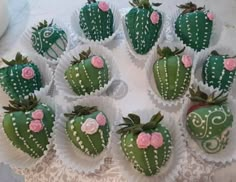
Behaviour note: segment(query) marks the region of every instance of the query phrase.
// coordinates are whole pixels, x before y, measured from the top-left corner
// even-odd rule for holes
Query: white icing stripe
[[[88,139],[92,147],[97,154],[98,154],[98,152],[90,137],[88,136],[90,135],[86,135],[86,136]]]
[[[180,60],[178,55],[177,57],[177,70],[176,74],[175,87],[174,92],[172,98],[173,99],[174,99],[177,93],[178,81],[179,81],[180,67]]]
[[[148,168],[149,173],[152,174],[154,173],[152,172],[151,168],[147,155],[146,151],[144,149],[143,153],[144,151],[144,158]]]
[[[168,81],[168,76],[167,65],[167,61],[165,57],[164,59],[164,66],[165,76],[165,80],[164,80],[166,88],[165,89],[164,98],[167,99],[168,97],[169,88]]]
[[[160,85],[161,89],[160,91],[161,93],[159,94],[163,95],[164,94],[163,91],[164,93],[163,87],[163,83],[160,76],[159,68],[159,64],[157,62],[156,65],[156,69],[159,81],[160,81]]]
[[[81,64],[82,62],[82,66],[84,70],[86,76],[89,81],[93,91],[95,90],[93,83],[89,76],[84,63],[84,60],[82,60]]]

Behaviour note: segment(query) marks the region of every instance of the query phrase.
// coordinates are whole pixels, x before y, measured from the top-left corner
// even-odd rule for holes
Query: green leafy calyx
[[[152,6],[156,6],[157,7],[161,5],[161,3],[152,3],[152,4],[148,1],[150,0],[132,0],[132,2],[128,2],[132,5],[130,6],[141,8],[146,8],[147,9],[151,7]]]
[[[153,129],[155,129],[161,121],[162,121],[163,117],[159,111],[157,114],[153,115],[151,119],[148,123],[144,124],[141,123],[141,120],[139,116],[135,114],[128,114],[128,117],[123,117],[124,123],[118,125],[122,127],[116,132],[119,134],[124,134],[128,132],[132,132],[134,134],[139,134],[141,132],[147,131]]]
[[[11,66],[22,64],[26,64],[29,63],[28,58],[23,56],[19,51],[16,55],[15,59],[14,59],[10,61],[8,61],[2,58],[2,60],[6,65]]]
[[[173,56],[181,54],[185,49],[185,46],[184,48],[180,50],[177,48],[176,47],[174,51],[173,51],[168,47],[164,47],[162,50],[158,45],[157,50],[157,52],[160,57],[160,59],[164,58],[165,57],[167,58]]]
[[[96,0],[88,0],[88,4],[96,3]]]
[[[74,65],[79,63],[83,60],[84,60],[88,59],[91,53],[91,48],[90,48],[86,51],[82,51],[79,55],[79,59],[75,57],[73,57],[74,61],[73,60],[71,64]]]
[[[182,15],[183,14],[190,13],[198,10],[199,11],[203,10],[206,8],[204,7],[197,7],[197,5],[191,2],[177,6],[178,8],[183,9]]]
[[[48,24],[49,23],[45,20],[42,22],[38,22],[40,23],[36,26],[38,27],[32,27],[32,28],[34,31],[38,31],[42,29],[47,27],[51,27],[53,24],[53,20]]]
[[[197,102],[207,105],[220,105],[226,103],[227,99],[227,96],[229,95],[224,95],[224,93],[223,91],[219,94],[217,96],[215,91],[210,94],[209,95],[202,91],[201,91],[199,87],[196,88],[198,89],[190,88],[189,87],[190,97],[191,101],[196,102]]]
[[[7,106],[4,106],[3,109],[6,110],[5,113],[10,113],[20,111],[27,112],[25,111],[30,111],[36,107],[38,105],[39,101],[35,95],[29,95],[28,98],[24,99],[22,99],[15,101],[14,100],[8,101],[11,103]]]
[[[91,114],[97,111],[97,107],[96,106],[90,107],[89,107],[78,105],[79,106],[75,106],[73,111],[71,112],[73,113],[68,113],[64,114],[64,116],[70,118],[68,119],[72,119],[77,116],[77,117]]]

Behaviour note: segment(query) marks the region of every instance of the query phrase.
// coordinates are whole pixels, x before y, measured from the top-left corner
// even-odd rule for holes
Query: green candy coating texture
[[[108,83],[109,77],[108,67],[107,66],[104,59],[102,58],[104,62],[104,67],[102,68],[95,68],[91,63],[91,61],[92,57],[85,60],[82,60],[81,62],[69,67],[65,72],[65,78],[75,93],[79,95],[84,95],[87,93],[89,94],[102,87],[106,84]]]
[[[166,100],[173,100],[178,98],[182,96],[185,92],[189,85],[191,78],[191,67],[187,68],[185,68],[181,60],[183,58],[179,56],[170,56],[172,57],[165,58],[158,60],[154,63],[153,68],[154,78],[156,83],[157,89],[161,96]]]
[[[56,59],[62,55],[65,50],[66,52],[67,45],[68,43],[67,36],[64,30],[55,25],[51,26],[49,26],[36,31],[32,32],[32,38],[31,36],[32,44],[33,48],[40,54],[45,57],[49,59]]]
[[[36,90],[39,90],[42,86],[41,76],[38,68],[36,64],[31,63],[27,63],[29,64],[19,64],[12,66],[5,67],[0,69],[0,84],[4,91],[9,95],[11,99],[16,100],[20,100],[18,99],[23,98]],[[25,67],[29,67],[33,69],[35,74],[33,78],[28,80],[23,78],[22,75],[22,71]]]
[[[207,14],[206,12],[200,11],[196,11],[191,13],[182,14],[178,17],[175,23],[175,31],[177,35],[184,43],[185,44],[190,47],[197,51],[201,51],[203,49],[207,48],[209,45],[212,32],[213,23],[212,21],[208,19]]]
[[[124,153],[128,160],[132,163],[134,168],[141,173],[147,176],[151,176],[156,174],[160,172],[161,167],[165,166],[166,163],[169,159],[171,155],[172,138],[169,132],[165,127],[160,124],[159,124],[157,128],[146,133],[158,132],[162,134],[163,138],[163,144],[160,148],[156,149],[154,147],[150,146],[148,148],[144,149],[139,149],[136,143],[136,142],[138,135],[130,132],[126,133],[121,136],[121,147]]]
[[[38,104],[32,111],[24,112],[20,111],[7,114],[5,114],[3,121],[3,125],[4,131],[9,139],[15,147],[21,150],[26,153],[33,158],[38,158],[42,156],[47,149],[47,145],[49,144],[49,140],[55,118],[54,112],[50,107],[45,104]],[[33,120],[31,115],[33,111],[38,110],[38,109],[42,110],[44,114],[44,116],[42,120],[44,127],[40,132],[36,133],[30,130],[29,127],[30,122]]]
[[[230,111],[228,107],[224,105],[220,106],[219,105],[216,105],[212,106],[202,107],[193,111],[188,114],[186,123],[189,134],[194,138],[202,149],[206,152],[212,154],[220,152],[221,150],[225,148],[228,142],[230,129],[232,128],[233,116]]]
[[[74,117],[74,118],[66,123],[66,131],[69,138],[74,145],[84,153],[89,156],[94,157],[101,153],[106,147],[108,143],[110,132],[110,128],[108,122],[103,126],[99,126],[99,128],[95,134],[89,135],[83,132],[82,133],[81,127],[84,122],[89,118],[96,119],[96,116],[100,113],[102,113],[106,118],[105,114],[99,111],[97,111],[93,113],[88,115]],[[107,118],[106,121],[108,121]]]
[[[224,59],[230,58],[228,56],[224,55],[210,55],[205,62],[203,66],[202,72],[202,76],[203,82],[208,84],[210,86],[214,86],[212,87],[217,88],[225,92],[227,92],[230,88],[235,76],[236,70],[230,71],[224,68]]]
[[[159,21],[157,24],[153,24],[151,21],[150,17],[151,15],[154,11],[155,10],[151,8],[147,9],[143,8],[144,9],[138,8],[132,8],[129,12],[125,17],[125,23],[128,33],[128,35],[131,41],[133,47],[135,51],[139,54],[143,55],[149,52],[159,38],[160,32],[162,25],[162,16],[158,11],[159,17]]]
[[[98,4],[100,2],[96,2],[96,3],[87,4],[82,8],[81,8],[79,17],[80,19],[80,26],[84,33],[87,38],[94,41],[99,40],[97,41],[103,40],[106,38],[107,38],[113,34],[113,14],[110,8],[107,12],[103,12],[103,11],[99,9]]]

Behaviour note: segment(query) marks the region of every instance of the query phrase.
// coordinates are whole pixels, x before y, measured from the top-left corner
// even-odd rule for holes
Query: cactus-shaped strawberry
[[[210,154],[218,153],[225,148],[228,142],[229,138],[229,134],[232,127],[233,117],[232,113],[228,107],[226,101],[228,96],[222,96],[223,92],[217,96],[213,93],[209,95],[203,92],[199,88],[195,91],[194,89],[190,89],[191,98],[190,98],[194,105],[190,107],[188,111],[186,125],[189,133],[201,148],[206,152]]]
[[[80,11],[80,17],[79,15],[80,21],[80,26],[84,33],[87,38],[94,41],[99,40],[97,41],[103,40],[107,38],[113,34],[113,14],[108,4],[104,1],[88,0],[88,2]]]
[[[207,48],[209,45],[212,32],[214,15],[210,12],[209,11],[205,11],[205,7],[199,7],[191,2],[184,5],[177,6],[181,9],[184,9],[182,13],[180,14],[175,23],[175,31],[177,35],[186,45],[199,52],[203,49]]]
[[[167,128],[160,124],[160,121],[164,118],[160,113],[156,113],[151,119],[149,123],[143,124],[141,122],[140,117],[134,114],[129,114],[127,118],[123,118],[125,123],[120,124],[123,128],[119,129],[116,133],[121,134],[121,147],[126,157],[132,164],[135,169],[141,173],[147,176],[151,176],[159,173],[162,167],[164,167],[171,155],[172,139],[170,134]]]
[[[109,74],[107,65],[105,61],[102,57],[96,56],[90,56],[91,52],[90,48],[87,52],[83,51],[79,54],[80,58],[78,59],[74,57],[74,61],[72,61],[72,65],[65,71],[65,78],[75,93],[79,95],[84,95],[87,93],[89,94],[99,89],[108,83],[109,78]]]
[[[236,59],[231,57],[227,55],[221,55],[219,54],[215,51],[213,51],[209,56],[205,62],[202,71],[202,76],[203,82],[208,84],[210,86],[214,86],[212,87],[217,88],[223,91],[223,92],[227,92],[230,88],[232,83],[233,83],[236,71],[235,72],[236,66]]]
[[[19,149],[26,153],[33,158],[38,158],[42,156],[47,149],[47,145],[49,144],[50,133],[51,135],[54,119],[55,119],[54,112],[49,106],[43,103],[39,103],[39,101],[36,96],[30,95],[27,99],[23,99],[19,101],[10,101],[10,105],[7,107],[2,107],[6,110],[6,114],[4,116],[3,123],[2,123],[4,131],[6,135],[14,146]]]
[[[161,13],[156,10],[153,9],[149,1],[150,0],[134,0],[130,3],[133,7],[125,16],[125,24],[128,34],[128,36],[132,44],[134,51],[142,55],[148,53],[158,39],[159,38],[160,32],[162,25],[162,17]],[[151,4],[154,6],[159,6],[162,4],[156,3]]]
[[[185,92],[189,85],[191,79],[192,59],[189,55],[178,55],[181,54],[184,50],[185,49],[180,50],[176,48],[173,52],[169,47],[165,47],[161,50],[158,46],[158,53],[160,57],[159,60],[158,60],[154,63],[153,68],[154,77],[158,91],[162,97],[166,100],[173,100],[178,98],[182,96]]]
[[[16,100],[22,98],[23,98],[36,90],[39,90],[42,86],[41,76],[38,67],[33,63],[28,60],[28,58],[23,56],[19,53],[17,53],[15,59],[12,59],[14,60],[8,62],[7,60],[3,59],[1,60],[8,66],[0,69],[0,84],[3,89],[12,99]]]
[[[89,156],[94,157],[98,155],[107,147],[110,135],[110,129],[108,120],[105,114],[97,109],[97,107],[93,107],[75,106],[73,112],[68,114],[64,115],[69,118],[69,120],[66,124],[66,131],[69,138],[73,144],[85,154]]]
[[[68,40],[67,36],[64,30],[62,29],[52,22],[49,24],[45,19],[44,22],[40,22],[38,26],[32,28],[33,30],[31,38],[33,48],[41,55],[49,59],[53,59],[54,60],[61,56],[66,49],[67,48]]]

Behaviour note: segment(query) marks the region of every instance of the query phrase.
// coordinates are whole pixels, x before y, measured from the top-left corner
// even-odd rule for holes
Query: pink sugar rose
[[[30,67],[26,67],[22,69],[22,76],[23,78],[28,80],[32,79],[35,75],[35,74],[34,70]]]
[[[192,58],[188,55],[183,55],[182,58],[182,63],[184,64],[185,68],[188,68],[192,66]]]
[[[213,21],[214,17],[214,14],[210,12],[208,12],[207,15],[208,19],[212,21]]]
[[[158,23],[160,18],[158,13],[159,12],[153,11],[150,17],[150,19],[152,23],[153,24],[157,24]]]
[[[96,120],[97,122],[100,126],[104,126],[106,123],[106,117],[101,113],[100,113],[96,116]]]
[[[234,71],[236,67],[236,59],[230,58],[226,59],[224,61],[224,68],[229,71]]]
[[[156,149],[160,148],[163,144],[163,139],[162,134],[158,132],[154,132],[153,134],[152,132],[151,139],[151,145]]]
[[[42,120],[44,116],[44,114],[42,110],[38,109],[39,110],[35,110],[32,114],[32,118],[38,120],[36,119],[41,120]]]
[[[100,1],[98,5],[99,9],[103,11],[103,12],[107,12],[109,10],[109,6],[106,2],[102,1]]]
[[[95,119],[89,118],[82,124],[81,128],[82,132],[87,133],[85,134],[91,135],[97,132],[97,131],[99,127],[99,125]]]
[[[138,136],[136,141],[138,148],[143,149],[149,148],[147,147],[150,146],[151,136],[151,135],[147,133],[141,132]]]
[[[30,130],[36,133],[41,132],[39,131],[43,130],[44,127],[41,121],[39,120],[32,120],[30,123],[29,128]]]
[[[103,68],[104,66],[104,62],[101,57],[97,56],[93,56],[91,62],[92,65],[96,68]]]

